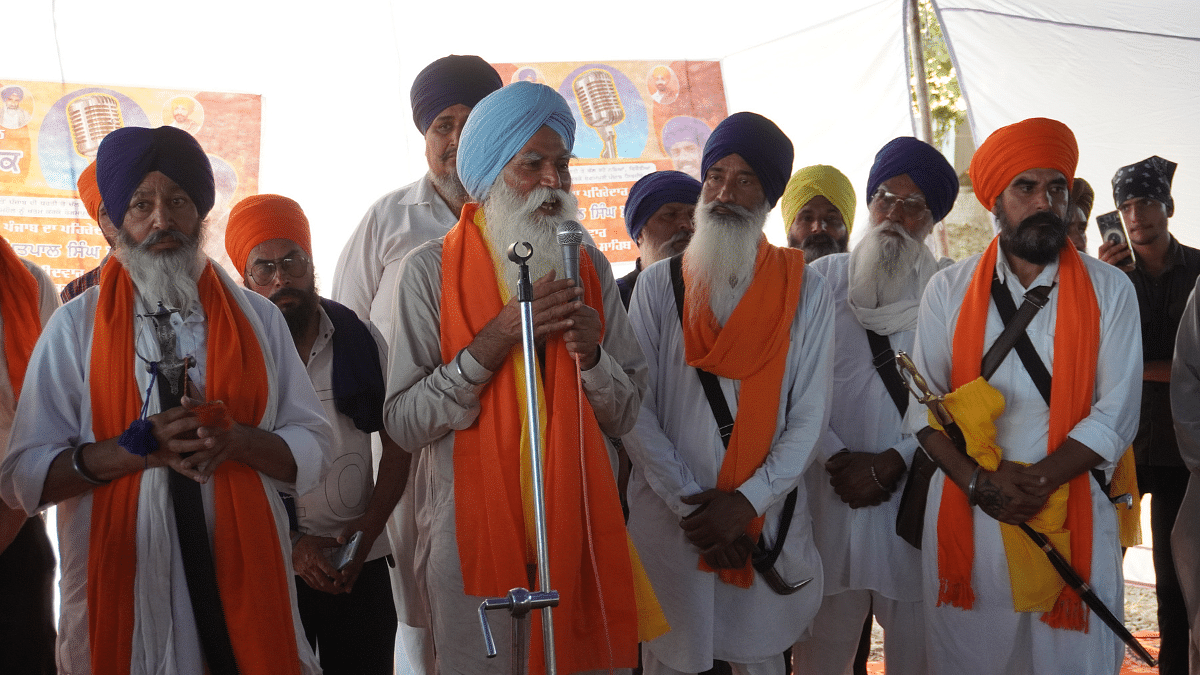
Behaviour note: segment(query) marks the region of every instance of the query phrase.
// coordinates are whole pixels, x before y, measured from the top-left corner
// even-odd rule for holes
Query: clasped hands
[[[824,467],[830,475],[830,483],[837,495],[852,509],[874,506],[888,500],[906,469],[902,456],[893,448],[880,453],[842,451],[835,454],[825,462]]]
[[[1001,522],[1012,525],[1018,525],[1031,519],[1043,509],[1048,499],[1058,487],[1036,469],[1036,465],[1026,466],[1002,459],[996,471],[981,470],[976,481],[974,496],[977,505],[989,516]],[[969,486],[969,481],[962,484],[965,492]]]
[[[153,426],[153,434],[158,443],[158,450],[147,456],[147,466],[167,466],[199,483],[205,483],[221,463],[230,459],[236,459],[249,447],[250,428],[227,418],[220,424],[213,426],[206,426],[196,411],[206,403],[193,384],[188,382],[188,395],[183,396],[181,405],[148,417]]]
[[[573,286],[572,279],[557,279],[553,270],[533,283],[532,310],[535,340],[542,345],[547,336],[561,331],[568,353],[579,357],[581,369],[587,370],[595,366],[599,359],[600,322],[598,311],[582,302],[583,288]],[[520,345],[522,338],[522,321],[518,299],[515,295],[492,320],[488,322],[468,347],[472,355],[484,367],[492,371],[498,370],[513,347]]]
[[[743,567],[753,552],[755,545],[746,534],[746,528],[758,514],[746,497],[737,491],[727,492],[715,488],[681,498],[682,503],[699,507],[682,520],[680,524],[690,543],[697,547],[705,561],[714,569],[735,569]]]

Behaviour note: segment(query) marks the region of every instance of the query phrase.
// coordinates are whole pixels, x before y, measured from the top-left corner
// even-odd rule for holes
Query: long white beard
[[[870,225],[865,236],[850,253],[849,268],[849,304],[864,327],[885,335],[915,327],[919,302],[925,286],[938,268],[937,261],[921,239],[915,238],[899,223],[892,220]]]
[[[759,242],[769,209],[765,202],[753,211],[731,204],[721,204],[715,201],[698,206],[695,212],[696,230],[684,256],[683,263],[694,286],[688,289],[688,301],[694,311],[705,299],[719,324],[724,325],[751,283]],[[719,205],[732,210],[732,214],[718,214],[713,209]]]
[[[484,235],[490,246],[495,267],[507,284],[510,293],[515,295],[518,277],[517,266],[507,259],[508,247],[515,242],[528,242],[534,250],[528,262],[531,280],[535,281],[551,271],[556,271],[556,278],[563,279],[565,268],[557,238],[557,230],[560,224],[577,216],[578,199],[568,191],[538,185],[524,198],[508,186],[501,175],[493,185],[484,204],[486,231]],[[554,215],[544,215],[537,211],[543,203],[556,199],[560,208]]]
[[[124,229],[118,230],[116,255],[129,272],[135,287],[152,312],[158,302],[171,309],[185,310],[199,300],[197,281],[206,260],[202,250],[205,229],[202,224],[195,238],[176,231],[157,231],[148,236],[139,244],[135,243]],[[151,247],[165,239],[174,237],[182,244],[178,248],[155,252]]]

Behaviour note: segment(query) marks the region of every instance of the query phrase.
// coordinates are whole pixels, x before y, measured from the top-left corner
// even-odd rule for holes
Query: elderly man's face
[[[569,191],[572,185],[569,166],[572,155],[557,132],[547,126],[542,126],[504,168],[501,176],[507,186],[522,198],[526,197],[538,186]],[[542,204],[536,211],[543,216],[558,216],[563,205],[557,200],[551,200]]]
[[[820,248],[824,254],[847,251],[849,232],[841,212],[829,199],[822,195],[815,195],[797,213],[788,230],[788,247],[805,249],[806,253],[809,248]]]
[[[131,197],[121,229],[135,244],[140,244],[148,237],[160,231],[181,234],[194,239],[199,232],[201,220],[196,206],[187,192],[170,178],[158,171],[153,171],[146,176]],[[166,236],[152,246],[151,250],[159,251],[179,248],[182,244],[175,236]]]
[[[639,235],[637,243],[644,267],[684,251],[696,229],[693,220],[696,204],[673,202],[663,205],[648,219]]]
[[[912,237],[921,239],[928,234],[925,230],[930,223],[929,211],[924,194],[908,174],[902,174],[883,181],[872,197],[869,205],[872,223],[879,223],[890,220],[900,223]]]
[[[456,155],[461,131],[469,115],[471,109],[463,104],[455,104],[440,112],[425,132],[426,149],[425,153],[429,170],[436,177],[448,177],[456,174]]]
[[[1146,246],[1167,235],[1168,221],[1167,209],[1164,202],[1144,197],[1129,199],[1123,202],[1118,209],[1129,233],[1131,243],[1138,246]]]
[[[756,173],[739,154],[731,154],[721,159],[710,166],[703,179],[700,204],[707,204],[714,201],[719,203],[713,210],[727,215],[733,212],[722,208],[719,204],[735,204],[753,212],[765,203],[765,193]]]
[[[15,109],[19,108],[21,100],[20,96],[14,93],[9,95],[5,100],[6,106],[10,109]]]

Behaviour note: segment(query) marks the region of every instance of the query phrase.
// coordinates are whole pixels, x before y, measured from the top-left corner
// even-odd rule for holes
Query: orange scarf
[[[771,447],[774,436],[793,318],[798,306],[804,271],[804,259],[801,251],[769,245],[764,238],[759,244],[752,281],[723,328],[718,324],[707,301],[695,303],[700,311],[694,311],[692,301],[686,302],[683,313],[683,328],[687,363],[724,378],[742,381],[732,435],[721,466],[716,488],[730,493],[751,477],[763,463]],[[743,568],[718,570],[719,579],[747,589],[754,582],[754,570],[749,559]],[[760,516],[751,521],[746,532],[753,542],[758,540],[765,519]],[[694,289],[684,264],[685,289]],[[701,557],[699,569],[712,571]]]
[[[1069,243],[1060,250],[1058,297],[1055,328],[1051,402],[1047,452],[1053,452],[1065,441],[1070,430],[1088,415],[1092,402],[1099,343],[1099,310],[1092,283],[1078,254]],[[965,495],[950,478],[945,479],[937,526],[939,583],[938,605],[947,604],[971,610],[974,600],[971,582],[973,555],[973,514]],[[952,387],[956,389],[980,377],[987,319],[991,302],[991,282],[998,254],[998,241],[996,237],[980,259],[965,296],[953,337]],[[1086,581],[1090,577],[1092,552],[1091,474],[1084,472],[1069,482],[1064,527],[1070,539],[1069,551],[1063,551]],[[1042,621],[1054,627],[1087,631],[1087,613],[1078,595],[1064,586],[1053,609],[1042,615]]]
[[[546,339],[544,371],[540,379],[544,387],[544,480],[551,583],[562,599],[554,610],[557,666],[560,673],[609,668],[611,644],[615,668],[634,667],[637,662],[638,620],[633,564],[606,444],[587,397],[579,397],[575,363],[564,346],[560,333]],[[512,588],[527,586],[526,566],[537,564],[534,552],[523,543],[531,539],[535,524],[526,524],[522,485],[522,431],[524,415],[518,388],[524,386],[516,371],[523,353],[516,348],[480,394],[480,415],[469,428],[454,432],[455,525],[465,592],[469,595],[502,597]],[[449,363],[502,308],[502,304],[491,255],[481,233],[482,213],[477,204],[467,204],[457,225],[448,232],[443,243],[440,338],[443,363]],[[600,312],[603,329],[603,304],[599,277],[588,256],[579,257],[586,303]],[[530,672],[544,672],[540,611],[533,614]],[[584,458],[581,471],[579,409],[582,404]],[[589,551],[589,533],[594,544],[598,568],[593,568]],[[584,490],[590,505],[590,520],[584,510]],[[601,596],[606,620],[601,619]]]
[[[0,237],[0,284],[0,316],[3,320],[4,350],[14,401],[18,400],[27,366],[42,327],[40,308],[40,292],[36,279],[4,238]]]
[[[223,609],[240,673],[260,675],[301,672],[289,594],[292,581],[281,553],[273,512],[258,473],[243,464],[233,461],[222,463],[213,475],[215,522],[213,553]],[[88,563],[88,605],[92,671],[97,675],[122,675],[130,673],[134,630],[134,582],[137,559],[137,514],[141,472],[136,472],[94,489]],[[93,415],[93,434],[98,440],[116,437],[141,413],[141,391],[132,375],[135,371],[133,285],[128,273],[114,257],[103,267],[94,329],[89,382]],[[232,294],[208,263],[199,279],[199,292],[207,321],[207,393],[211,400],[224,400],[231,418],[243,424],[256,426],[265,413],[268,397],[267,369],[257,335]]]

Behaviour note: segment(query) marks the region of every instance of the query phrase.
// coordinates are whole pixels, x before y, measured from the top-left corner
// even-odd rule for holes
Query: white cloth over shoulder
[[[790,584],[810,577],[814,580],[792,596],[777,595],[757,576],[749,590],[720,582],[715,574],[698,570],[699,551],[689,543],[679,521],[695,509],[679,499],[715,486],[725,452],[708,402],[694,368],[686,365],[682,328],[677,314],[668,262],[662,260],[641,273],[630,306],[630,319],[648,362],[650,384],[634,431],[623,438],[634,467],[628,490],[630,531],[672,630],[644,646],[665,664],[684,673],[708,670],[714,658],[736,663],[760,663],[792,645],[808,625],[820,605],[823,589],[821,563],[814,546],[806,487],[801,475],[815,456],[814,447],[828,421],[834,314],[823,276],[811,268],[805,269],[800,303],[794,316],[772,446],[762,466],[738,489],[765,519],[763,534],[767,542],[775,541],[785,495],[798,487],[798,499],[784,550],[776,563],[777,572]],[[740,381],[718,378],[732,414],[736,416]]]

